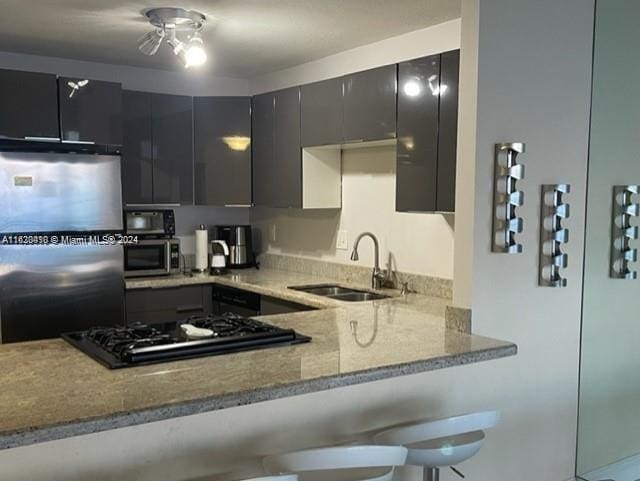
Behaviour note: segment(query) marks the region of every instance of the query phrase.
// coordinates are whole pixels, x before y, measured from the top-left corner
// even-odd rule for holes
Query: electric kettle
[[[210,267],[210,275],[222,275],[227,272],[226,265],[226,258],[229,254],[229,248],[226,242],[221,240],[215,240],[211,242],[211,251],[212,251]]]

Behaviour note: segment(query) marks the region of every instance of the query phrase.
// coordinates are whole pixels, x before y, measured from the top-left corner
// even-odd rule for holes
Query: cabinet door
[[[153,203],[153,171],[151,94],[143,92],[123,91],[123,121],[122,176],[123,199],[125,204]]]
[[[274,153],[274,166],[271,180],[273,188],[273,207],[302,207],[302,166],[300,140],[300,89],[296,87],[280,91],[275,93],[275,116]]]
[[[274,94],[268,93],[252,97],[252,151],[253,167],[252,171],[253,185],[253,201],[255,205],[268,206],[272,204],[274,190],[278,188],[274,183],[273,167],[274,151]]]
[[[122,89],[119,83],[90,80],[80,78],[60,77],[58,81],[60,112],[60,126],[63,141],[74,142],[89,142],[101,145],[122,145]]]
[[[251,102],[249,97],[201,97],[194,99],[194,152],[195,174],[195,200],[197,205],[251,205]]]
[[[49,74],[4,70],[0,70],[0,136],[14,138],[38,137],[42,140],[59,140],[58,107],[57,82],[55,75]]]
[[[396,211],[436,211],[436,206],[438,151],[438,130],[440,54],[424,58],[403,62],[398,65],[398,105],[397,120],[398,132],[397,155],[396,197]]]
[[[168,203],[193,204],[193,154],[192,97],[160,94],[152,94],[152,116],[153,160],[153,203]]]
[[[194,315],[206,315],[212,313],[211,286],[187,286],[174,288],[130,290],[126,291],[126,318],[128,324],[139,322],[149,324],[182,321]]]
[[[352,141],[381,140],[381,139],[396,138],[396,64],[353,74],[344,77],[344,141]]]
[[[436,209],[440,212],[454,212],[455,208],[456,167],[457,145],[458,101],[459,66],[459,49],[441,54],[441,71],[439,96],[440,100],[439,115],[438,140],[437,201]]]
[[[342,143],[343,127],[343,78],[337,78],[301,86],[301,146],[305,147],[336,144]]]
[[[315,308],[286,300],[265,296],[261,296],[260,305],[260,315],[264,316],[269,315],[283,314],[315,310]]]

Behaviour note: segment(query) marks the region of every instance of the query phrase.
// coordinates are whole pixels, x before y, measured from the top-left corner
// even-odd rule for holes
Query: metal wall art
[[[612,221],[611,244],[611,256],[610,277],[622,279],[637,279],[637,272],[631,268],[631,263],[637,262],[637,248],[631,245],[631,241],[638,239],[639,230],[637,225],[631,226],[631,219],[638,216],[640,212],[640,205],[632,199],[640,193],[640,185],[619,185],[613,187],[613,206]]]
[[[540,239],[539,274],[539,285],[550,287],[566,287],[567,279],[561,276],[561,270],[568,266],[568,255],[562,251],[563,245],[569,241],[569,230],[563,226],[562,221],[570,216],[570,205],[564,201],[563,196],[570,192],[570,184],[544,184],[541,190]]]
[[[524,204],[524,193],[518,190],[516,183],[524,178],[524,166],[517,161],[518,154],[525,152],[525,144],[520,142],[495,144],[495,169],[494,173],[493,226],[492,252],[513,254],[522,252],[522,245],[517,242],[516,235],[523,231],[523,219],[517,216],[516,209]]]

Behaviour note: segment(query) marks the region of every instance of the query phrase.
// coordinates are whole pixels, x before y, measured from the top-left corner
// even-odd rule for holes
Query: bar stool
[[[272,456],[268,456],[263,459],[263,465],[267,473],[295,473],[317,471],[323,471],[323,480],[332,481],[331,471],[342,481],[391,481],[394,473],[394,467],[404,465],[407,457],[407,449],[401,446],[388,446],[356,445],[310,449]]]
[[[439,481],[440,468],[449,467],[462,477],[462,475],[454,466],[474,456],[482,446],[485,437],[484,430],[494,427],[499,419],[499,414],[496,410],[479,412],[440,419],[402,424],[382,430],[373,436],[374,442],[386,445],[401,445],[408,448],[406,465],[422,466],[424,470],[423,481]]]

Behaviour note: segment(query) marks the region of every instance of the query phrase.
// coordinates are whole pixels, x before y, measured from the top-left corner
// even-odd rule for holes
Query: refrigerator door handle
[[[79,144],[90,145],[94,145],[97,143],[94,141],[89,141],[71,140],[63,140],[60,142],[68,144]]]
[[[25,135],[24,140],[30,141],[43,142],[60,142],[60,137],[52,137],[32,136],[26,136]]]

